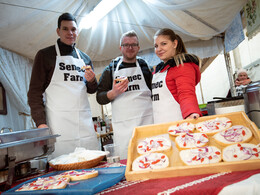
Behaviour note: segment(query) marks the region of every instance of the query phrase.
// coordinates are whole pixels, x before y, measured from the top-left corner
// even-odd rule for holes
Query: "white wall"
[[[216,58],[213,62],[202,74],[201,79],[201,83],[202,91],[204,99],[203,103],[202,96],[200,90],[200,86],[199,83],[196,87],[196,92],[199,104],[207,103],[209,101],[213,101],[213,97],[226,97],[229,89],[229,83],[227,71],[223,53]]]

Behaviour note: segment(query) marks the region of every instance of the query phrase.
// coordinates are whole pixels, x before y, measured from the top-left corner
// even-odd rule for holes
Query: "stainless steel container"
[[[245,110],[246,113],[251,120],[260,128],[260,80],[259,80],[248,85],[245,90],[244,92]]]
[[[48,129],[50,128],[44,128],[42,129],[35,129],[16,131],[11,132],[3,133],[0,134],[0,169],[1,169],[7,166],[8,157],[12,156],[15,158],[15,162],[20,162],[25,160],[29,160],[35,157],[43,156],[44,155],[51,154],[54,150],[54,144],[57,140],[55,138],[60,135],[52,135],[50,130]]]
[[[0,172],[5,174],[8,173],[7,178],[3,176],[1,181],[6,181],[6,185],[10,187],[12,183],[15,173],[15,169],[19,163],[29,162],[32,158],[33,159],[37,157],[42,157],[51,154],[54,150],[54,146],[56,139],[59,135],[52,135],[52,134],[49,128],[33,129],[17,131],[13,131],[9,128],[2,128],[0,134]],[[8,129],[9,132],[4,132],[5,129]]]
[[[212,99],[221,99],[216,101],[211,101],[207,103],[207,107],[208,115],[212,115],[230,113],[232,112],[245,111],[244,104],[244,98],[242,97],[235,97],[227,98],[215,97]]]

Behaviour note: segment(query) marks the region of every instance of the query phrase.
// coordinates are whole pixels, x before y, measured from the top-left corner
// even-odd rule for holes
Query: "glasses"
[[[129,47],[135,48],[139,46],[136,42],[135,44],[122,44],[121,46],[125,47],[126,48],[131,48]]]

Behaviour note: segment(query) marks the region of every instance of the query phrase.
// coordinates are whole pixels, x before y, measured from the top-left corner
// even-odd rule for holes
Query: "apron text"
[[[73,64],[68,64],[66,65],[65,63],[61,62],[59,64],[59,69],[63,71],[72,71],[83,72],[86,70],[82,70],[80,67]],[[79,75],[75,75],[68,73],[64,73],[64,81],[83,81],[83,77]]]
[[[160,94],[153,94],[152,97],[152,101],[159,101],[160,100],[159,95]]]
[[[159,88],[163,87],[163,81],[159,81],[155,83],[152,83],[152,89]]]

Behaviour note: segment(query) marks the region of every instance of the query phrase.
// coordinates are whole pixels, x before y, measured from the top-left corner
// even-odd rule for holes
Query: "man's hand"
[[[108,90],[107,96],[110,101],[114,100],[117,96],[123,93],[127,90],[129,81],[127,80],[129,79],[126,79],[118,83],[116,83],[115,79],[113,82],[113,87],[109,92]]]
[[[95,74],[92,69],[86,69],[85,72],[84,77],[86,78],[87,82],[93,82],[95,79]]]

